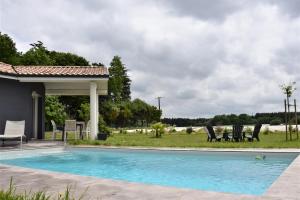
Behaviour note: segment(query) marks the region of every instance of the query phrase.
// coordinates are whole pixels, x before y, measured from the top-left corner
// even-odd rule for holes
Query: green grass
[[[284,132],[277,132],[266,134],[260,133],[260,142],[250,142],[246,141],[242,142],[206,142],[207,137],[205,133],[199,132],[191,134],[187,134],[184,132],[178,132],[176,133],[171,133],[165,134],[160,138],[155,138],[152,133],[145,134],[133,133],[122,134],[118,133],[113,134],[105,141],[93,140],[95,141],[87,140],[73,140],[71,134],[68,141],[70,145],[93,145],[116,146],[130,146],[153,147],[181,147],[185,148],[192,147],[198,148],[202,147],[215,148],[300,148],[300,140],[286,141]],[[296,135],[293,135],[293,138],[296,138]],[[49,133],[46,134],[49,135]],[[49,136],[46,137],[49,138]]]

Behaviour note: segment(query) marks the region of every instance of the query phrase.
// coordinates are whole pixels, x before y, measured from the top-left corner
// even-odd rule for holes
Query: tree
[[[130,104],[132,104],[128,101],[126,102],[124,101],[122,102],[118,105],[119,109],[119,113],[117,119],[117,125],[121,127],[125,127],[126,125],[130,124],[130,120],[132,116],[132,112],[130,108]]]
[[[80,110],[83,103],[88,103],[89,101],[89,97],[87,96],[59,96],[58,98],[61,103],[65,106],[67,112],[70,117],[76,119],[80,118],[79,115],[78,110]]]
[[[19,63],[20,55],[20,54],[17,50],[13,41],[7,34],[2,34],[0,31],[0,61],[5,63],[15,65]]]
[[[22,57],[21,61],[23,65],[46,65],[44,66],[50,65],[54,65],[55,61],[53,60],[49,54],[49,52],[46,47],[45,47],[41,41],[36,42],[38,43],[29,44],[33,47],[27,51]]]
[[[121,61],[121,58],[118,56],[114,56],[110,64],[111,67],[109,69],[110,77],[108,83],[108,90],[110,98],[115,102],[126,101],[131,99],[130,94],[131,96],[130,87],[131,81],[127,74],[127,69],[126,69]]]
[[[79,119],[80,117],[83,121],[84,119],[84,121],[86,125],[90,118],[90,104],[88,103],[82,103],[80,107],[80,110],[78,110]]]
[[[89,62],[84,58],[75,54],[62,52],[51,51],[48,53],[50,57],[54,62],[53,65],[58,66],[88,66],[89,64]]]
[[[46,123],[48,126],[49,128],[50,124],[51,119],[52,120],[56,122],[58,124],[63,124],[65,120],[67,115],[65,111],[65,107],[59,101],[58,97],[56,96],[46,96],[45,99],[45,111]]]
[[[104,66],[104,64],[100,62],[98,63],[92,63],[92,66]]]
[[[291,98],[292,93],[296,90],[295,86],[296,82],[290,82],[292,83],[280,85],[281,88],[283,92],[287,97],[287,100],[290,96]]]

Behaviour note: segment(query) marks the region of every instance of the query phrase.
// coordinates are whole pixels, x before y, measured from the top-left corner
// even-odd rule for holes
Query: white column
[[[98,125],[97,112],[97,96],[98,98],[97,91],[97,86],[96,82],[90,82],[90,112],[91,130],[91,138],[94,139],[96,138],[98,130]]]
[[[97,119],[97,126],[98,128],[99,116],[99,96],[97,93],[96,101],[96,105]]]

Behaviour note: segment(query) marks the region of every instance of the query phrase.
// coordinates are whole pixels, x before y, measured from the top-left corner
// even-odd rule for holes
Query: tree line
[[[148,104],[144,101],[140,99],[131,100],[131,80],[127,73],[128,71],[119,56],[114,56],[108,69],[110,76],[108,83],[108,96],[100,96],[99,102],[100,122],[114,127],[137,126],[144,126],[150,123],[159,121],[162,113],[156,107]],[[33,66],[37,65],[44,66],[104,66],[101,62],[95,63],[91,63],[83,57],[69,52],[60,52],[52,50],[48,50],[41,40],[31,44],[31,48],[24,53],[17,50],[15,43],[11,37],[0,32],[0,61],[3,62],[14,65],[28,65]],[[89,117],[89,96],[46,96],[45,103],[46,127],[50,129],[50,120],[54,120],[57,124],[63,124],[65,119],[68,118],[87,121]]]
[[[278,125],[283,124],[285,121],[285,113],[283,112],[274,112],[272,113],[257,113],[254,115],[241,114],[239,115],[232,114],[226,115],[217,115],[211,118],[198,118],[194,119],[184,118],[164,118],[163,117],[162,122],[170,125],[174,125],[179,127],[196,126],[204,126],[208,124],[215,125],[213,126],[220,125],[230,125],[234,124],[253,125],[257,123],[265,124]],[[294,115],[292,113],[291,118],[292,123],[295,123]],[[300,116],[300,113],[297,113],[298,116]]]

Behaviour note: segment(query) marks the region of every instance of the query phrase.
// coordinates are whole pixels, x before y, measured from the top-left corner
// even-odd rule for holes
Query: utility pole
[[[160,102],[161,98],[164,98],[159,96],[157,97],[158,103],[158,107],[160,111],[161,109]]]

